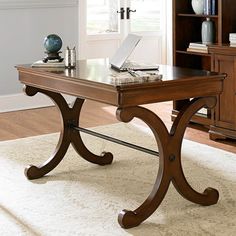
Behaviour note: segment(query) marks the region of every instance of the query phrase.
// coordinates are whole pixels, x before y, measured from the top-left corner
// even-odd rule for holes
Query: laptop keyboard
[[[122,66],[122,70],[151,70],[155,69],[153,70],[158,70],[159,68],[159,66],[157,65],[144,64],[136,63],[132,61],[126,61]]]

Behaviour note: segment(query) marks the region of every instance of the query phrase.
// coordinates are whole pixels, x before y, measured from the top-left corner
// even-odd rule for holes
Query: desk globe
[[[62,40],[58,35],[54,34],[51,34],[44,38],[44,47],[46,50],[46,52],[45,52],[48,56],[43,59],[44,62],[48,62],[48,60],[58,60],[59,62],[63,61],[63,58],[60,57],[59,53],[62,53],[58,50],[60,50],[62,46]]]

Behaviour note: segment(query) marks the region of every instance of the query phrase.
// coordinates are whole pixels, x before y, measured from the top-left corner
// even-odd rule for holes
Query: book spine
[[[212,15],[216,15],[216,0],[211,0],[211,13]]]
[[[203,48],[204,47],[191,46],[188,47],[191,49],[195,49],[199,50],[197,49],[202,50],[206,50],[207,52],[208,48],[207,47]]]
[[[204,53],[208,53],[208,49],[201,49],[191,48],[187,48],[187,52],[193,52]]]
[[[206,15],[206,8],[207,10],[206,5],[207,0],[204,0],[204,7],[203,14]]]
[[[212,7],[211,0],[204,0],[204,15],[211,15],[212,11]]]
[[[189,46],[190,47],[194,47],[203,48],[207,48],[207,45],[200,43],[202,44],[198,43],[191,43],[190,41]]]

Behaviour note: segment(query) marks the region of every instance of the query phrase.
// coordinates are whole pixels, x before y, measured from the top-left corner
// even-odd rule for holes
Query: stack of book
[[[204,15],[216,15],[216,0],[204,0]]]
[[[230,46],[235,47],[236,47],[236,33],[230,33],[229,36]]]
[[[148,72],[140,71],[134,71],[130,70],[127,72],[118,72],[114,70],[112,70],[110,75],[110,79],[113,84],[117,85],[133,83],[137,83],[154,82],[161,81],[163,76],[162,74],[159,74],[159,72],[152,72],[146,71]]]
[[[205,44],[199,43],[195,42],[197,43],[190,42],[189,47],[187,49],[188,52],[193,52],[204,53],[208,53],[208,46]]]
[[[30,66],[32,67],[36,67],[51,68],[64,68],[65,66],[64,60],[63,62],[61,62],[57,61],[59,60],[50,60],[47,62],[42,61],[44,60],[40,60],[35,62]]]

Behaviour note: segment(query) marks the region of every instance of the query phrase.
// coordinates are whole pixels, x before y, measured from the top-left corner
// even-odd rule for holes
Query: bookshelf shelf
[[[211,56],[209,53],[204,53],[194,52],[190,52],[183,50],[176,50],[176,53],[184,54],[195,55],[208,57],[212,57]]]
[[[205,15],[201,14],[203,15],[191,14],[180,13],[178,14],[177,15],[177,16],[184,17],[189,17],[204,18],[217,18],[220,16],[216,15]]]

